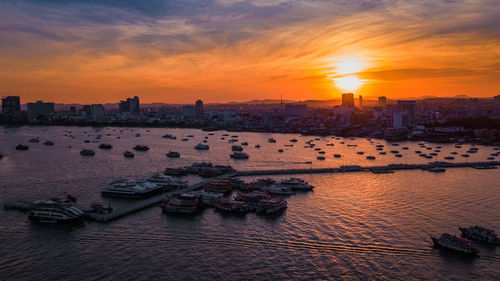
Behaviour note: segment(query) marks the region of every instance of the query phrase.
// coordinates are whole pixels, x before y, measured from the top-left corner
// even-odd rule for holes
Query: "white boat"
[[[75,206],[70,203],[69,201],[56,198],[48,200],[39,200],[34,202],[34,208],[29,215],[29,219],[36,222],[45,223],[77,223],[82,221],[84,214],[82,210]]]
[[[155,175],[145,179],[144,180],[155,184],[164,188],[173,188],[178,189],[187,187],[187,181],[174,178],[170,176],[163,176],[159,174],[155,174]]]
[[[439,238],[431,237],[434,243],[435,247],[444,248],[464,253],[474,255],[478,255],[479,251],[476,247],[472,241],[452,235],[447,233],[443,233]]]
[[[271,185],[266,187],[265,186],[263,191],[267,192],[271,194],[275,194],[290,195],[295,194],[292,190],[292,188],[288,186],[286,186],[279,184],[275,184]]]
[[[290,179],[286,179],[279,182],[280,185],[287,186],[291,188],[293,189],[291,190],[302,191],[309,191],[313,189],[314,187],[306,182],[302,179],[298,178],[288,178]]]
[[[114,197],[137,198],[141,198],[149,196],[159,192],[164,188],[153,183],[147,181],[131,182],[124,180],[120,180],[111,183],[110,185],[106,187],[101,190],[101,194],[104,196]]]

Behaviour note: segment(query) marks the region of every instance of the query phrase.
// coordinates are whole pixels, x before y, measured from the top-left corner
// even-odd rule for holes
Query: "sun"
[[[340,88],[344,90],[350,91],[354,91],[355,90],[363,84],[363,81],[356,76],[352,75],[350,76],[334,78],[334,81],[336,85]]]
[[[342,90],[351,91],[355,90],[364,84],[364,80],[360,79],[356,74],[362,71],[366,68],[366,64],[361,58],[355,57],[342,57],[340,58],[333,59],[334,63],[330,66],[334,68],[334,70],[329,76],[330,79],[334,81],[335,85]]]

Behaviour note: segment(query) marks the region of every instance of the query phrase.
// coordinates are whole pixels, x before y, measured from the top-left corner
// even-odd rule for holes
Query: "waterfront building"
[[[378,102],[379,106],[384,107],[385,107],[387,103],[387,98],[385,96],[381,96],[379,97],[378,98]]]
[[[136,114],[140,113],[140,104],[138,96],[133,97],[135,98],[126,98],[128,99],[124,101],[120,101],[119,108],[119,112],[121,113],[128,112],[133,114],[135,113]]]
[[[195,112],[196,116],[200,116],[203,115],[204,110],[203,105],[203,101],[201,100],[197,100],[195,104]]]
[[[102,104],[93,104],[89,107],[91,107],[91,119],[94,121],[104,121],[105,117],[105,113],[104,108]]]
[[[354,107],[354,95],[351,93],[345,93],[343,94],[342,95],[342,106],[349,107]]]
[[[196,115],[196,109],[194,105],[186,105],[182,107],[182,115],[186,118],[194,118]]]
[[[307,111],[307,105],[305,104],[291,104],[287,103],[289,104],[285,104],[284,111],[284,115],[288,117],[302,117],[306,115]]]
[[[362,95],[359,95],[359,107],[362,108],[363,106],[363,100]]]
[[[409,117],[408,123],[406,127],[413,127],[415,126],[416,114],[416,100],[398,100],[397,102],[398,110],[399,112],[407,114]]]
[[[20,97],[18,96],[9,96],[2,98],[2,113],[12,113],[21,111],[20,104]]]
[[[39,101],[35,102],[37,103],[29,103],[27,104],[28,114],[28,121],[31,122],[37,121],[39,120],[48,118],[50,115],[54,113],[54,103]]]

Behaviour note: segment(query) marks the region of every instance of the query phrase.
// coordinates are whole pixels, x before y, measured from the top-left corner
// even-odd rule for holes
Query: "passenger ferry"
[[[101,190],[101,194],[104,196],[113,197],[136,198],[142,198],[147,197],[160,192],[164,188],[153,183],[145,181],[132,182],[125,180],[118,180],[113,182],[108,186]]]
[[[162,208],[164,213],[190,214],[195,214],[198,210],[198,204],[200,203],[199,196],[191,194],[181,194],[176,197],[169,199]]]
[[[306,182],[302,179],[298,178],[288,178],[290,179],[285,179],[280,181],[279,184],[281,185],[290,187],[292,190],[301,191],[308,191],[313,190],[314,187]]]
[[[257,213],[259,213],[272,214],[277,213],[287,208],[287,201],[282,199],[283,198],[270,198],[272,199],[267,199],[261,200],[258,204],[256,209]]]
[[[435,247],[438,247],[453,250],[455,251],[473,255],[478,255],[479,251],[476,247],[472,241],[462,238],[446,233],[443,233],[439,238],[431,237],[434,243]]]
[[[462,236],[475,240],[487,243],[496,245],[500,244],[500,240],[497,235],[493,230],[486,228],[478,226],[470,226],[472,227],[465,228],[459,227],[460,231],[462,232]]]
[[[49,200],[40,200],[34,202],[34,208],[29,215],[29,220],[42,223],[78,223],[82,222],[84,216],[84,212],[80,209],[72,204],[69,200],[64,200],[57,198],[53,198]]]

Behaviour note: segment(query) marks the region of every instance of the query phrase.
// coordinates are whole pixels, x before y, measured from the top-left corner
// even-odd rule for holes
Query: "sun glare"
[[[365,69],[366,65],[362,60],[356,57],[345,57],[336,59],[334,64],[332,66],[335,70],[329,77],[334,81],[335,85],[343,90],[350,91],[354,91],[363,84],[363,80],[362,80],[355,74]]]
[[[343,90],[352,91],[356,89],[363,84],[362,80],[357,77],[353,75],[352,76],[348,76],[344,77],[334,78],[334,81],[337,86]]]

